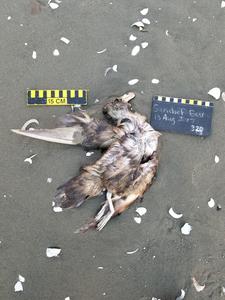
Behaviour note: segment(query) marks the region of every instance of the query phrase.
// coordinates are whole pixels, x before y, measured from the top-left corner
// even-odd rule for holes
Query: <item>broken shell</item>
[[[62,212],[64,210],[60,207],[53,207],[53,211],[59,213],[57,212]]]
[[[50,178],[47,178],[47,183],[52,183],[52,178],[48,177]]]
[[[66,297],[65,300],[70,300],[70,297]]]
[[[208,200],[208,205],[211,209],[212,208],[215,206],[215,200],[213,198],[210,198],[209,202]]]
[[[138,38],[132,34],[131,34],[129,38],[130,41],[134,41]]]
[[[138,207],[136,210],[137,213],[141,216],[145,215],[147,211],[148,210],[144,207]]]
[[[140,224],[142,220],[141,221],[141,217],[134,217],[134,221],[138,224]]]
[[[197,20],[197,18],[193,18],[192,21],[192,22],[196,22]]]
[[[154,78],[153,80],[152,78],[152,83],[154,84],[158,84],[160,82],[159,79]]]
[[[143,15],[147,15],[149,11],[149,8],[145,8],[143,9],[139,12]]]
[[[166,36],[169,36],[169,31],[167,29],[165,32]]]
[[[18,280],[14,286],[14,290],[15,292],[19,292],[23,291],[23,286],[21,282],[19,281]]]
[[[46,256],[50,258],[52,257],[56,257],[61,253],[61,249],[59,248],[52,248],[50,247],[46,249]]]
[[[144,24],[143,22],[139,21],[136,22],[131,25],[131,27],[137,27],[141,32],[143,30],[145,25]]]
[[[200,292],[204,290],[205,286],[206,285],[200,285],[194,277],[192,277],[192,281],[195,288],[197,292]]]
[[[219,163],[220,159],[219,156],[215,155],[215,158],[214,159],[216,164]]]
[[[108,73],[112,68],[113,67],[107,67],[104,73],[105,78]]]
[[[58,8],[60,6],[56,3],[55,3],[52,2],[48,3],[51,9],[53,9],[53,10]]]
[[[150,24],[150,20],[147,18],[143,18],[142,21],[142,23],[149,25]]]
[[[221,8],[224,8],[225,6],[225,1],[222,1],[221,4]]]
[[[180,300],[184,299],[185,295],[185,292],[182,288],[181,290],[181,295],[180,296],[176,298],[176,300]]]
[[[29,162],[27,163],[32,164],[33,160],[32,162],[32,158],[33,158],[38,155],[36,154],[33,155],[25,159],[24,158],[24,162]]]
[[[107,49],[107,48],[104,49],[96,52],[99,54],[103,53],[108,50]]]
[[[18,278],[20,282],[24,283],[25,282],[25,278],[21,275],[19,274]]]
[[[9,16],[7,18],[8,20],[12,20],[10,19],[13,17]]]
[[[147,42],[143,42],[142,41],[141,46],[143,49],[147,48],[149,43]]]
[[[184,215],[182,214],[178,214],[174,211],[172,207],[169,209],[169,213],[173,218],[178,219],[182,217]]]
[[[69,44],[70,42],[70,40],[64,37],[61,37],[60,40],[66,44]]]
[[[130,255],[135,253],[140,249],[138,248],[132,251],[127,251],[126,254]]]
[[[86,152],[86,156],[89,157],[95,153],[93,152]]]
[[[208,94],[217,100],[219,99],[221,94],[221,90],[217,87],[213,88],[212,89],[208,91]]]
[[[55,56],[59,56],[60,54],[58,49],[54,49],[53,52],[54,57]]]
[[[32,53],[32,58],[35,60],[37,57],[37,53],[38,52],[34,51]]]
[[[39,125],[39,121],[35,119],[31,119],[27,121],[26,121],[22,127],[21,126],[21,130],[27,130],[27,128],[30,124],[34,123],[38,125]]]
[[[140,81],[137,79],[133,79],[129,81],[128,82],[129,85],[134,85]]]
[[[189,223],[185,223],[181,228],[181,233],[184,235],[189,235],[192,229],[192,227]]]
[[[117,72],[118,65],[117,67],[117,65],[113,65],[112,68],[113,71],[116,72]]]
[[[134,47],[133,48],[131,52],[131,55],[134,56],[135,56],[139,53],[140,49],[140,47],[141,46],[137,45]]]

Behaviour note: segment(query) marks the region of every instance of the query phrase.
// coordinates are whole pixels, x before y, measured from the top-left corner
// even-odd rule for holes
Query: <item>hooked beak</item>
[[[17,134],[45,141],[63,144],[74,145],[80,144],[83,140],[82,131],[81,127],[74,126],[74,127],[55,128],[53,129],[37,129],[29,130],[15,129],[11,129],[11,131]]]

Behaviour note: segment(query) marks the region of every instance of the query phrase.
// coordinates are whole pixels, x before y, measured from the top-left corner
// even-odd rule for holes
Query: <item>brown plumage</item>
[[[56,129],[58,142],[62,142],[59,137],[59,128],[63,133],[67,127],[69,134],[65,137],[66,143],[77,144],[79,143],[85,147],[92,148],[101,148],[105,150],[101,158],[97,160],[94,164],[83,167],[79,175],[71,179],[66,183],[58,188],[58,192],[55,198],[55,207],[67,208],[78,207],[86,200],[97,196],[104,191],[106,191],[106,200],[93,220],[78,231],[84,231],[91,227],[96,227],[99,231],[104,227],[111,218],[121,213],[129,207],[133,202],[142,197],[145,192],[151,184],[156,173],[158,162],[158,140],[160,133],[154,130],[147,122],[145,117],[139,113],[133,112],[129,100],[134,97],[134,93],[128,93],[111,101],[104,106],[103,111],[105,119],[99,120],[89,116],[86,112],[73,113],[67,115],[60,120],[60,127]],[[22,132],[15,131],[24,135],[40,138],[43,134],[43,130],[37,132],[38,137],[34,133]],[[45,131],[44,137],[45,141],[50,133]],[[51,135],[50,141],[54,141]]]

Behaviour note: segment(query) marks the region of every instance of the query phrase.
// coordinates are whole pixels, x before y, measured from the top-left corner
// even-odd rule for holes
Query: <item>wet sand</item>
[[[212,135],[204,139],[196,137],[166,133],[162,135],[161,158],[157,179],[152,187],[145,195],[142,205],[148,210],[140,225],[134,222],[135,208],[141,204],[135,205],[122,215],[110,222],[101,233],[92,231],[82,235],[73,233],[92,216],[103,199],[100,197],[87,203],[79,209],[56,214],[50,208],[57,186],[76,174],[81,166],[95,161],[101,154],[97,151],[90,157],[86,157],[84,150],[79,147],[65,146],[37,141],[18,136],[10,132],[10,128],[20,128],[27,119],[37,118],[42,128],[54,126],[56,118],[69,110],[65,107],[39,107],[31,108],[26,106],[26,88],[90,88],[89,106],[93,107],[96,97],[102,102],[105,97],[123,93],[130,89],[136,92],[135,108],[150,117],[151,97],[156,94],[212,100],[207,91],[216,86],[224,90],[224,76],[225,9],[220,8],[220,1],[201,0],[191,1],[182,0],[122,1],[81,1],[63,0],[55,11],[44,5],[40,14],[30,15],[30,1],[2,0],[0,12],[1,38],[0,83],[1,87],[0,118],[1,135],[0,156],[1,177],[0,184],[0,262],[0,298],[5,300],[22,299],[28,300],[53,299],[115,299],[145,300],[155,298],[163,300],[174,300],[182,289],[186,290],[186,300],[224,299],[225,295],[220,295],[225,282],[225,209],[224,160],[225,104],[223,100],[215,101]],[[150,11],[146,17],[151,21],[147,32],[139,32],[129,26],[141,17],[139,10],[148,6]],[[46,247],[60,246],[63,254],[57,259],[50,259],[45,256]],[[21,294],[13,292],[18,273],[25,277],[24,290]],[[133,58],[130,54],[133,46],[144,41],[149,42],[149,46]],[[206,284],[205,289],[198,294],[190,281],[193,275],[200,284]],[[180,228],[187,221],[193,228],[189,236],[181,235]],[[221,205],[222,210],[211,209],[206,205],[211,196]],[[167,213],[170,207],[184,216],[176,221]],[[118,64],[118,72],[111,72],[104,77],[105,68]],[[25,163],[24,158],[37,153],[32,165]],[[126,83],[132,78],[138,78],[140,82],[130,88]],[[59,39],[63,36],[71,40],[69,45],[63,44]],[[132,33],[138,37],[137,41],[131,43],[128,36]],[[152,78],[158,78],[160,82],[157,86],[151,83]],[[53,49],[59,49],[59,57],[52,56]],[[213,158],[217,154],[221,161],[216,165]],[[34,49],[37,53],[37,60],[31,59]],[[139,248],[137,252],[129,255],[125,253]],[[106,47],[107,52],[96,54]],[[52,178],[52,183],[47,183],[47,178]]]

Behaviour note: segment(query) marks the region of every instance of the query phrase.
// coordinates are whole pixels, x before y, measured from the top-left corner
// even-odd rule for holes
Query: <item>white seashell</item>
[[[107,67],[104,73],[105,78],[108,73],[112,68],[113,67]]]
[[[209,202],[208,200],[208,204],[209,208],[213,208],[215,205],[215,200],[213,198],[210,198]]]
[[[35,119],[31,119],[27,121],[26,121],[22,127],[21,126],[21,130],[26,130],[29,125],[33,123],[37,124],[38,125],[39,125],[39,121]]]
[[[143,15],[147,15],[149,11],[149,8],[145,8],[143,9],[139,12]]]
[[[225,1],[222,1],[221,4],[221,8],[224,8],[225,6]]]
[[[53,207],[53,211],[59,213],[57,212],[62,212],[64,210],[60,207]]]
[[[86,156],[89,157],[95,153],[93,152],[86,152]]]
[[[206,285],[200,285],[194,277],[192,277],[192,281],[195,288],[197,292],[200,292],[204,290],[205,286]]]
[[[12,20],[10,19],[13,17],[9,16],[7,18],[8,20]]]
[[[25,282],[25,278],[21,275],[20,276],[20,273],[18,277],[19,281],[24,283]]]
[[[142,23],[149,25],[151,23],[149,19],[147,18],[143,18],[142,21]]]
[[[222,291],[225,295],[225,287],[222,286]]]
[[[132,251],[127,251],[126,254],[130,255],[135,253],[140,249],[138,248]]]
[[[58,8],[59,6],[59,4],[51,2],[50,1],[49,5],[52,10],[53,8],[53,10]]]
[[[36,154],[33,155],[25,159],[24,158],[24,162],[29,162],[27,163],[32,164],[33,160],[32,162],[32,158],[33,158],[38,155]]]
[[[129,38],[130,41],[134,41],[138,38],[132,34],[131,34]]]
[[[37,57],[37,53],[38,52],[34,51],[32,53],[32,58],[35,60]]]
[[[129,85],[134,85],[140,81],[137,79],[133,79],[129,81],[128,82]]]
[[[166,36],[169,36],[169,31],[167,29],[165,32]]]
[[[152,83],[154,84],[158,84],[160,82],[159,79],[154,78],[153,80],[152,78]]]
[[[60,54],[58,49],[55,49],[53,52],[54,57],[55,56],[59,56]]]
[[[14,286],[14,290],[15,292],[19,292],[23,291],[23,286],[21,282],[19,281],[18,280]]]
[[[169,209],[169,213],[173,218],[178,219],[182,217],[184,215],[182,214],[178,214],[175,212],[174,211],[172,207]]]
[[[184,235],[189,235],[192,229],[192,227],[189,223],[185,223],[182,227],[181,229],[181,233]]]
[[[223,91],[222,96],[223,101],[225,101],[225,91],[224,93]]]
[[[52,178],[47,178],[47,183],[52,183]]]
[[[113,71],[116,72],[117,72],[118,65],[117,67],[117,65],[113,65],[112,68]]]
[[[185,295],[185,292],[182,288],[181,290],[181,295],[180,296],[176,298],[176,300],[180,300],[184,299]]]
[[[70,42],[70,40],[64,37],[61,37],[60,40],[66,44],[69,44]]]
[[[140,31],[143,30],[144,26],[145,26],[143,22],[139,21],[136,22],[131,25],[131,27],[138,27]]]
[[[208,91],[208,94],[217,100],[219,99],[221,94],[221,90],[217,87],[213,88],[212,89]]]
[[[55,202],[53,200],[52,202],[52,207],[56,206],[55,205]]]
[[[147,48],[149,43],[147,42],[143,42],[142,41],[141,46],[143,49]]]
[[[141,217],[134,217],[134,221],[138,224],[140,224],[142,220],[141,221]]]
[[[131,52],[132,57],[133,56],[136,56],[139,52],[140,51],[140,47],[141,46],[138,45],[134,46]]]
[[[70,300],[70,297],[66,297],[65,300]]]
[[[99,101],[100,100],[96,98],[95,101],[95,103],[98,103]]]
[[[104,49],[96,52],[99,54],[103,53],[108,50],[107,49],[107,48]]]
[[[192,21],[192,22],[196,22],[197,20],[197,18],[193,18]]]
[[[99,266],[99,267],[97,268],[101,270],[105,268],[101,266]]]
[[[216,164],[219,163],[220,159],[218,155],[217,156],[216,154],[214,159]]]
[[[61,249],[59,248],[47,248],[46,251],[46,256],[50,258],[51,257],[56,257],[61,253]]]
[[[145,215],[147,211],[148,210],[144,207],[138,207],[136,210],[137,213],[141,216]]]

